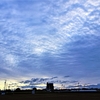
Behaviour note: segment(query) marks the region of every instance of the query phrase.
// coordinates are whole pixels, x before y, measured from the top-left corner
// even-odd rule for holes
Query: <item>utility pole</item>
[[[5,79],[4,86],[4,92],[6,89],[6,81]]]

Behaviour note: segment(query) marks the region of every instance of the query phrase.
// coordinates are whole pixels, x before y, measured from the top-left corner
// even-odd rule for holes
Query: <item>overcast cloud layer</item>
[[[67,75],[71,77],[71,80],[85,82],[83,83],[88,82],[93,84],[96,83],[100,83],[100,27],[100,0],[0,0],[0,78],[3,79],[25,78],[30,77],[30,79],[33,77],[49,77],[58,76],[58,77]]]

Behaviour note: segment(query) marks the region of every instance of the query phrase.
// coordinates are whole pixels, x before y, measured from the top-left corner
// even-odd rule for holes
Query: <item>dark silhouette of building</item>
[[[54,88],[53,83],[49,83],[47,82],[46,90],[50,92],[53,92]]]

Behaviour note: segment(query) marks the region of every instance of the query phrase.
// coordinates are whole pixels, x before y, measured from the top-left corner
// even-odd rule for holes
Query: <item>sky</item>
[[[6,80],[8,86],[14,88],[14,86],[18,86],[21,88],[30,88],[34,87],[41,88],[45,88],[46,82],[52,82],[55,84],[55,88],[66,88],[76,86],[80,83],[80,86],[86,85],[93,86],[100,86],[100,0],[0,0],[0,88],[3,89],[4,85],[4,81]]]

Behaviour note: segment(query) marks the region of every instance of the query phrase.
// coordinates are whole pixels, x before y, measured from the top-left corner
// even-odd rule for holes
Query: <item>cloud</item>
[[[20,83],[28,84],[26,83],[32,84],[37,83],[38,85],[38,83],[42,84],[42,83],[54,80],[58,78],[59,77],[52,77],[50,78],[33,78],[30,80],[21,81]]]
[[[30,80],[27,80],[19,82],[22,83],[26,84],[32,82]]]
[[[69,84],[74,84],[78,82],[78,81],[71,80],[67,79],[66,80],[64,76],[64,79],[62,76],[62,78],[54,76],[55,77],[43,78],[33,78],[29,80],[20,81],[19,83],[23,84],[23,86],[19,86],[19,87],[23,88],[27,88],[31,87],[29,88],[33,87],[42,88],[40,89],[45,88],[46,88],[46,86],[47,82],[52,83],[54,84],[55,88],[60,88],[62,84],[63,86],[64,84],[65,88],[69,86]]]
[[[65,76],[66,74],[70,76],[69,79],[73,78],[73,80],[77,79],[82,81],[86,79],[87,79],[88,82],[87,76],[90,80],[89,81],[94,82],[94,81],[98,83],[97,79],[96,78],[100,76],[99,67],[100,63],[99,62],[100,56],[99,58],[100,50],[99,44],[100,37],[100,33],[99,35],[100,29],[100,16],[100,9],[99,11],[100,2],[99,0],[93,1],[95,0],[77,0],[73,2],[74,1],[68,0],[69,1],[63,0],[57,0],[59,1],[51,0],[8,0],[1,0],[0,5],[0,41],[0,72],[2,77],[4,78],[4,73],[7,78],[15,76],[18,77],[28,77],[36,75],[39,76],[45,76],[51,77],[52,82],[56,82],[56,81],[60,82],[58,78],[60,76]],[[43,78],[35,78],[37,79],[27,80],[23,83],[30,83],[30,81],[34,83],[36,82],[40,83],[44,81],[49,81],[49,79]],[[66,84],[66,80],[61,82],[65,82]],[[53,76],[57,76],[58,77],[53,77]],[[66,77],[63,78],[67,78],[67,75]]]
[[[79,85],[73,86],[75,85],[71,86],[71,85],[67,87],[70,88],[87,88],[88,89],[95,88],[99,89],[100,88],[100,84],[95,84],[97,85],[85,85],[87,86],[83,85]]]
[[[59,77],[56,76],[54,77],[50,78],[52,79],[57,79]]]
[[[100,84],[96,84],[98,85],[88,85],[87,88],[100,88]]]
[[[67,78],[71,76],[69,76],[64,76],[64,78]]]

